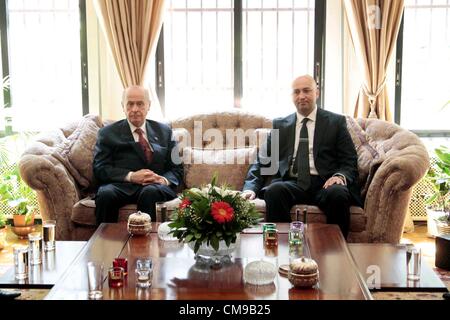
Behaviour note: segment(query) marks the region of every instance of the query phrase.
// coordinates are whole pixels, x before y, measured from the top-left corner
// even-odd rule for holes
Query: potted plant
[[[429,223],[436,223],[437,233],[450,233],[450,152],[449,148],[445,146],[442,146],[435,149],[435,163],[430,168],[426,176],[427,181],[431,187],[430,193],[426,195],[426,205],[433,211],[428,211],[429,218]]]
[[[0,201],[12,208],[14,208],[13,217],[13,222],[14,226],[27,226],[34,225],[34,215],[33,206],[29,204],[33,196],[32,190],[22,182],[16,167],[13,171],[0,177]]]

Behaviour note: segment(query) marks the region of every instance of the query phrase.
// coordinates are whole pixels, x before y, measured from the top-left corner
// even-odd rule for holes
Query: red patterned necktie
[[[138,137],[138,142],[144,153],[148,163],[149,163],[153,160],[152,159],[153,154],[151,150],[148,142],[145,138],[143,134],[143,130],[140,128],[138,128],[134,131],[138,134],[139,138]]]

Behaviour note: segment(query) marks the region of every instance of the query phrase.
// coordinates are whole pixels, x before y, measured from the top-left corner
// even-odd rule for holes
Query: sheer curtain
[[[354,110],[354,117],[375,118],[392,121],[392,116],[386,84],[387,69],[396,45],[397,38],[399,31],[404,8],[404,0],[344,0],[344,6],[353,45],[363,79],[360,92]]]

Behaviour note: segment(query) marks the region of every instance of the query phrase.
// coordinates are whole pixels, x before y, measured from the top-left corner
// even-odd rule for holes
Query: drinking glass
[[[263,226],[263,242],[265,245],[265,231],[268,229],[276,229],[276,224],[274,223],[264,223]]]
[[[150,258],[138,258],[136,264],[135,274],[136,278],[136,286],[140,288],[147,288],[151,286],[152,284],[153,268],[152,263],[152,259]]]
[[[42,237],[40,233],[41,232],[33,232],[28,235],[29,242],[29,246],[30,264],[32,265],[41,264],[42,262]]]
[[[264,243],[265,247],[273,247],[278,246],[278,230],[276,229],[266,229],[264,232]]]
[[[120,258],[118,257],[113,260],[113,267],[119,267],[123,268],[124,272],[124,276],[127,276],[128,272],[128,262],[126,258]]]
[[[88,285],[89,291],[88,295],[89,299],[97,300],[98,299],[102,299],[103,295],[103,281],[104,267],[102,263],[91,261],[87,263],[88,279]]]
[[[288,238],[289,252],[289,256],[290,262],[304,255],[303,249],[304,235],[304,226],[302,222],[298,221],[290,222],[290,226]]]
[[[28,247],[20,246],[15,246],[13,250],[14,254],[15,276],[15,278],[19,280],[26,279],[28,276],[28,260],[29,254]]]
[[[415,281],[420,280],[421,266],[421,249],[413,246],[408,246],[406,250],[407,279]]]
[[[155,206],[156,212],[156,222],[160,222],[161,223],[166,221],[167,219],[167,206],[165,202],[156,202]]]
[[[44,249],[46,251],[53,251],[55,248],[55,236],[56,220],[45,220],[42,225],[43,229],[43,233]]]
[[[108,269],[108,283],[110,288],[119,288],[123,287],[124,283],[124,269],[121,267],[113,267]]]

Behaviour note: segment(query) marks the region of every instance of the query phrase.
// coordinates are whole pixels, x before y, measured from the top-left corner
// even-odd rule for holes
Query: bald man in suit
[[[122,104],[126,119],[118,121],[99,130],[98,137],[94,152],[94,174],[100,185],[95,198],[96,208],[96,221],[97,225],[103,222],[117,222],[119,208],[127,204],[137,203],[137,209],[151,215],[153,222],[156,218],[155,203],[161,201],[168,201],[174,199],[177,195],[175,190],[182,180],[183,174],[183,168],[180,161],[173,161],[172,154],[178,154],[176,142],[172,139],[172,131],[169,126],[155,121],[146,119],[150,106],[149,91],[140,86],[132,86],[124,90]]]
[[[354,145],[346,126],[346,120],[344,116],[317,108],[316,101],[319,96],[319,90],[314,79],[308,75],[304,75],[294,80],[292,84],[292,100],[296,108],[296,112],[284,118],[274,119],[272,128],[277,131],[278,141],[271,141],[274,134],[270,134],[264,148],[269,152],[263,162],[261,156],[249,169],[243,189],[243,197],[253,199],[257,196],[266,201],[266,220],[272,222],[290,222],[290,210],[293,205],[301,203],[319,206],[324,212],[327,218],[327,223],[338,224],[344,236],[348,236],[350,221],[350,214],[349,209],[351,204],[362,205],[360,190],[358,185],[357,156]],[[267,176],[262,173],[261,169],[273,165],[275,160],[277,171],[275,175],[269,177],[273,179],[267,186]],[[274,148],[278,151],[279,159],[271,159],[270,151]]]

